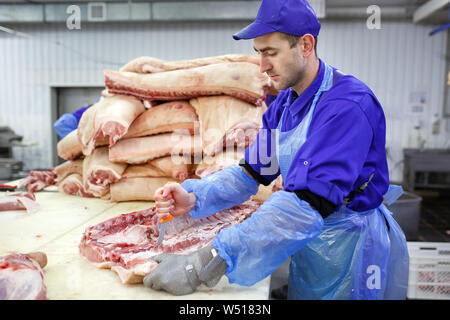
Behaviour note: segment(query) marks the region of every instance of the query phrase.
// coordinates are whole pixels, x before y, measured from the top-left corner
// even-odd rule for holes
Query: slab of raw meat
[[[46,287],[44,281],[44,275],[40,266],[37,262],[26,255],[17,253],[2,257],[0,257],[0,300],[42,300],[46,299]]]
[[[181,182],[188,178],[193,172],[194,167],[191,157],[175,156],[171,156],[158,158],[150,161],[149,164],[162,171],[166,176],[171,177]]]
[[[82,175],[83,161],[82,159],[78,159],[71,161],[67,161],[55,167],[54,169],[56,173],[57,177],[57,185],[61,182],[68,176],[75,173],[79,174],[80,176]]]
[[[244,158],[244,150],[225,150],[219,153],[214,156],[205,156],[201,161],[196,167],[195,171],[195,175],[201,178],[221,170],[227,167],[235,164],[239,164],[240,160]]]
[[[49,169],[51,170],[43,171],[31,170],[28,176],[20,181],[18,185],[19,188],[27,188],[29,192],[36,192],[41,190],[51,185],[56,184],[57,180],[57,172],[53,169]]]
[[[123,178],[117,182],[110,185],[110,200],[114,202],[129,201],[153,201],[155,191],[169,182],[176,182],[173,178],[167,177],[130,177],[128,178]]]
[[[122,179],[126,178],[147,177],[163,177],[167,176],[166,174],[154,166],[149,163],[146,163],[142,164],[130,164],[125,170],[122,175]]]
[[[193,107],[187,101],[172,101],[170,102],[164,103],[150,108],[136,118],[129,128],[125,138],[139,137],[152,135],[165,132],[172,132],[178,129],[186,129],[192,134],[194,134],[194,124],[198,119],[197,115]]]
[[[92,194],[98,197],[104,196],[109,190],[109,185],[119,180],[127,166],[125,163],[115,163],[110,161],[108,147],[100,147],[94,149],[92,155],[86,157],[83,162],[83,183],[85,192]]]
[[[179,155],[188,156],[202,153],[201,146],[200,137],[187,134],[179,134],[175,133],[166,133],[149,136],[126,139],[122,139],[110,149],[109,154],[110,161],[115,162],[120,162],[132,164],[142,164],[154,159],[171,155]]]
[[[167,61],[151,57],[146,57],[146,56],[137,58],[129,62],[119,70],[124,71],[140,73],[153,73],[176,70],[183,69],[188,69],[207,65],[228,62],[247,62],[259,65],[259,59],[258,55],[240,54],[230,54],[218,56],[208,57],[187,60]]]
[[[141,101],[131,96],[121,95],[114,95],[116,96],[106,97],[89,108],[83,113],[78,126],[78,138],[84,155],[89,155],[94,151],[96,140],[103,140],[109,136],[109,147],[113,146],[116,142],[126,134],[130,125],[139,115],[145,111],[145,108]]]
[[[59,157],[66,160],[73,160],[79,158],[83,154],[82,152],[81,145],[78,139],[78,133],[77,129],[67,135],[57,143],[57,152]]]
[[[267,108],[265,104],[261,107],[255,107],[253,105],[229,96],[217,96],[213,97],[201,97],[189,100],[198,115],[200,124],[200,133],[202,141],[202,147],[205,154],[212,155],[218,152],[227,146],[239,146],[242,148],[248,146],[250,141],[255,138],[257,133],[262,125],[262,117]]]
[[[270,86],[269,79],[267,75],[260,73],[259,66],[251,63],[241,62],[234,63],[225,63],[213,64],[190,69],[185,69],[149,74],[144,74],[129,72],[117,72],[109,70],[104,70],[105,80],[105,85],[110,93],[132,95],[140,99],[159,100],[174,100],[187,99],[202,96],[227,95],[235,97],[256,105],[261,105],[264,101],[266,92]]]
[[[72,173],[65,177],[62,181],[58,183],[58,191],[65,194],[78,196],[85,197],[96,197],[91,193],[87,192],[83,183],[83,180],[81,175],[77,173]]]
[[[222,229],[244,221],[259,208],[261,202],[250,200],[241,205],[219,212],[207,218],[194,220],[188,215],[174,218],[167,227],[165,239],[159,247],[154,248],[159,234],[157,217],[153,208],[121,215],[98,224],[87,228],[83,235],[79,245],[80,254],[100,268],[110,268],[117,273],[123,283],[141,283],[144,276],[155,268],[158,264],[151,258],[162,253],[188,254],[210,244],[211,242]]]
[[[146,164],[130,165],[127,167],[122,175],[122,179],[124,178],[145,177],[163,177],[167,176],[166,174],[159,169],[149,163],[144,163]]]
[[[227,129],[224,135],[221,140],[217,141],[214,145],[211,146],[210,153],[213,156],[219,153],[224,149],[230,147],[234,147],[238,149],[243,150],[251,144],[256,138],[261,127],[260,125],[253,121],[246,120],[242,120],[237,122],[231,127]]]
[[[188,178],[191,174],[194,166],[191,162],[191,157],[173,156],[166,156],[168,157],[163,157],[152,160],[145,164],[137,165],[129,165],[126,169],[121,178],[140,177],[171,177],[178,181],[183,181]]]
[[[74,160],[79,158],[83,156],[82,146],[78,138],[78,128],[70,133],[65,137],[57,143],[57,150],[58,156],[65,160]],[[108,137],[101,139],[97,139],[95,142],[95,147],[109,145]]]
[[[28,213],[36,213],[39,209],[39,205],[34,201],[36,200],[34,194],[30,192],[19,192],[15,193],[7,193],[0,196],[0,211],[21,210],[27,210]]]

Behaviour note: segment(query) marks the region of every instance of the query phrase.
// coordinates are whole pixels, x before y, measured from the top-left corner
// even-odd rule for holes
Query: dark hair
[[[299,40],[300,36],[293,35],[284,33],[282,33],[285,38],[289,43],[291,48],[293,48],[298,42],[298,38]],[[315,42],[314,46],[314,50],[317,57],[317,37],[314,37]]]

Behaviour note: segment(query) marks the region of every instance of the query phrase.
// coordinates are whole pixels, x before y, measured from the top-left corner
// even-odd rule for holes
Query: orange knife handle
[[[169,221],[173,219],[173,216],[170,214],[168,218],[164,219],[160,219],[160,223],[164,223]]]

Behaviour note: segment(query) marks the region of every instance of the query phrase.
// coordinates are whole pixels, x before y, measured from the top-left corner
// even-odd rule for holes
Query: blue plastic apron
[[[382,204],[378,208],[364,212],[356,212],[343,205],[324,220],[324,226],[321,234],[292,256],[290,266],[288,299],[405,299],[408,284],[409,258],[405,237],[401,229],[393,218],[391,212]],[[307,134],[315,108],[322,94],[330,89],[333,84],[333,69],[325,63],[325,75],[320,87],[316,93],[312,104],[308,113],[298,126],[287,132],[282,132],[281,127],[288,105],[284,110],[278,126],[279,142],[277,148],[277,157],[283,179],[286,181],[287,174],[294,157],[307,138]],[[402,193],[401,186],[390,186],[384,197],[388,205],[396,200]]]

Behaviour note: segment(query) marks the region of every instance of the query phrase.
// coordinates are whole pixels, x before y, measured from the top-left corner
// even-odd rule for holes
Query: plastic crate
[[[407,299],[419,299],[450,300],[450,243],[426,242],[407,242],[410,258],[409,277],[407,295]]]

